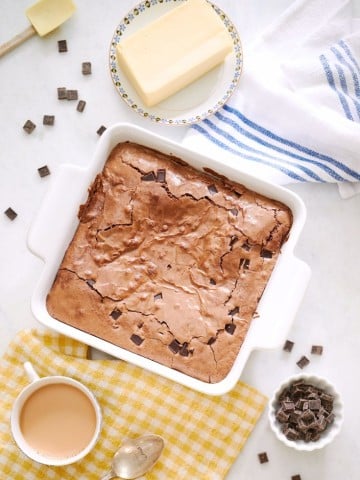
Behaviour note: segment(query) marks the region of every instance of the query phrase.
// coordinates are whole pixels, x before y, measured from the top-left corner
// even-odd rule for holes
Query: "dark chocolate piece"
[[[64,87],[60,87],[58,88],[57,89],[58,99],[61,100],[67,99],[67,89]]]
[[[311,354],[320,355],[322,355],[323,351],[323,346],[319,345],[313,345],[311,349]]]
[[[82,113],[84,111],[86,104],[87,103],[83,100],[79,100],[78,104],[77,105],[77,109],[76,107],[77,111],[78,111]]]
[[[139,336],[140,335],[132,334],[130,338],[132,342],[138,346],[142,344],[144,340],[144,339]]]
[[[287,352],[291,352],[293,348],[294,344],[295,343],[289,340],[286,340],[283,347],[283,350]]]
[[[157,172],[156,181],[160,183],[166,183],[166,170],[164,169],[158,169]]]
[[[273,255],[271,251],[267,249],[263,248],[260,253],[260,256],[263,258],[272,258],[272,254]]]
[[[230,323],[225,325],[225,330],[228,334],[233,335],[235,331],[236,327],[236,325],[232,323]]]
[[[179,354],[184,357],[185,357],[189,356],[188,343],[185,342],[181,347],[179,351]]]
[[[297,363],[298,367],[302,369],[307,366],[310,362],[310,361],[306,356],[302,356]]]
[[[65,87],[58,87],[57,91],[58,93],[58,99],[61,100],[66,100],[67,98],[67,91]]]
[[[43,166],[39,168],[38,167],[38,172],[40,176],[41,177],[45,177],[49,175],[50,175],[50,171],[48,166],[46,165]]]
[[[245,241],[242,246],[242,250],[243,249],[246,251],[250,251],[251,247],[249,243],[247,242],[249,241]]]
[[[298,474],[294,475],[291,477],[291,480],[301,480],[301,476]]]
[[[238,236],[234,235],[233,235],[230,240],[230,247],[232,247],[238,240]]]
[[[163,297],[161,292],[155,295],[154,296],[154,301],[161,300]]]
[[[78,92],[77,90],[73,90],[69,89],[71,90],[67,90],[66,95],[67,93],[67,100],[71,101],[74,100],[78,100]]]
[[[215,280],[211,278],[210,280],[210,284],[212,285],[216,285],[216,281]]]
[[[152,171],[150,172],[149,172],[141,176],[141,180],[144,181],[155,181],[156,179],[155,173]]]
[[[106,127],[102,125],[103,126],[100,126],[96,133],[100,136],[105,132],[106,128]]]
[[[43,118],[43,125],[47,125],[52,126],[54,125],[55,117],[54,115],[44,115]]]
[[[230,211],[232,214],[232,215],[237,216],[238,216],[238,210],[235,208],[231,208]]]
[[[115,320],[117,320],[122,314],[121,310],[115,309],[110,313],[110,316]]]
[[[268,456],[266,452],[262,452],[258,454],[258,457],[259,461],[261,464],[269,462]]]
[[[14,220],[17,216],[17,213],[10,207],[6,209],[4,213],[5,213],[5,214],[10,220]]]
[[[67,52],[68,50],[67,45],[67,41],[65,40],[60,40],[56,43],[58,43],[58,50],[60,53]]]
[[[239,264],[239,268],[243,268],[243,269],[247,270],[249,269],[250,261],[249,259],[241,258]]]
[[[169,349],[174,353],[178,353],[181,347],[180,341],[179,343],[175,338],[169,345]]]
[[[216,337],[210,337],[207,343],[209,345],[213,345],[211,344],[215,343],[216,339]]]
[[[92,73],[92,66],[91,62],[83,62],[82,65],[82,74],[84,75],[88,75]]]
[[[228,313],[229,316],[233,316],[237,314],[238,312],[239,314],[239,307],[237,306],[235,307],[231,310]]]
[[[27,120],[23,126],[23,129],[29,134],[31,134],[36,127],[36,126],[31,120]]]
[[[208,186],[208,190],[211,195],[213,195],[217,193],[218,193],[218,191],[215,185],[211,184],[213,185],[210,185]]]

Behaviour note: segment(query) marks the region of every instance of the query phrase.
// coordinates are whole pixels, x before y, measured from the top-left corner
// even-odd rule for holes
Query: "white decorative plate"
[[[149,108],[144,105],[125,75],[118,66],[116,58],[116,47],[123,37],[125,38],[170,10],[177,7],[182,0],[146,0],[138,4],[122,19],[121,23],[117,26],[110,45],[109,59],[111,76],[115,86],[122,99],[135,111],[141,115],[160,124],[173,125],[188,125],[198,122],[211,115],[224,105],[235,89],[239,81],[242,69],[243,59],[241,43],[238,33],[234,25],[224,12],[215,5],[209,2],[221,19],[232,37],[234,47],[232,53],[228,55],[223,63],[177,93],[153,107]]]

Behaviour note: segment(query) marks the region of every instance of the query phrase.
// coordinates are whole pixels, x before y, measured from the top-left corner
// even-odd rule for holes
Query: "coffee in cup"
[[[92,449],[96,442],[100,431],[101,423],[101,411],[96,399],[89,389],[79,382],[69,377],[53,376],[39,378],[31,365],[28,361],[24,366],[31,382],[20,394],[15,402],[11,418],[11,425],[14,438],[19,447],[26,455],[40,463],[48,465],[64,465],[72,463],[84,457]]]

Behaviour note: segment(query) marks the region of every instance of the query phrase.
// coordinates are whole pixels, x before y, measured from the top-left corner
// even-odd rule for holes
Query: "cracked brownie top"
[[[96,336],[206,382],[217,382],[224,378],[231,368],[246,334],[283,243],[287,238],[292,221],[291,211],[285,205],[251,191],[218,175],[199,172],[179,159],[133,143],[125,142],[116,146],[90,188],[87,202],[79,208],[79,226],[67,250],[47,299],[48,312],[55,318]]]

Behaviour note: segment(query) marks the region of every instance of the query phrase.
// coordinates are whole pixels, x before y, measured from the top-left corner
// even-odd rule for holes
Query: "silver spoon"
[[[118,477],[127,480],[133,480],[143,475],[152,468],[160,456],[164,447],[164,439],[158,435],[152,434],[148,434],[137,438],[125,440],[113,457],[111,469],[101,480],[110,480]]]

